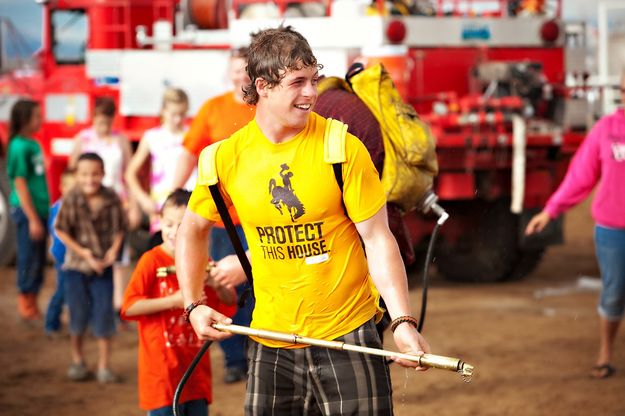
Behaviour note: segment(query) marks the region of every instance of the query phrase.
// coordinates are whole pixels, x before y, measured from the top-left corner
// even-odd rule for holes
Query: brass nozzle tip
[[[470,382],[474,374],[474,366],[471,365],[466,363],[462,363],[459,367],[458,372],[466,382]]]

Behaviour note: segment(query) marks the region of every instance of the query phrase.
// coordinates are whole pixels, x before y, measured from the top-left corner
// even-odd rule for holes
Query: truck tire
[[[539,249],[535,249],[523,251],[519,251],[518,261],[509,274],[504,280],[508,281],[521,279],[533,272],[540,263],[544,254],[545,248],[541,248]]]
[[[9,202],[9,191],[8,180],[5,173],[4,161],[0,161],[0,231],[0,266],[6,266],[11,264],[15,261],[16,249],[16,233],[15,226],[11,218]]]
[[[519,216],[511,213],[509,209],[509,200],[501,199],[493,202],[480,201],[468,203],[463,203],[450,207],[451,219],[458,216],[471,217],[473,221],[464,221],[468,226],[453,244],[443,238],[437,247],[436,262],[439,273],[448,280],[459,282],[497,282],[522,278],[534,270],[540,261],[544,249],[535,249],[528,251],[521,250],[519,242]]]

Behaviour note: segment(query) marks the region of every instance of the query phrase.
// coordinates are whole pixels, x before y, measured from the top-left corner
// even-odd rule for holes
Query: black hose
[[[421,333],[424,325],[425,318],[427,305],[428,285],[428,278],[429,266],[432,261],[434,245],[437,237],[438,231],[441,225],[438,221],[436,223],[431,236],[426,254],[423,272],[422,297],[421,308],[419,320],[417,329],[419,333]]]
[[[190,377],[201,359],[212,343],[212,340],[207,340],[203,345],[196,355],[191,363],[183,375],[175,391],[172,405],[173,411],[174,416],[181,416],[178,408],[178,404],[180,397],[182,391],[187,381]]]

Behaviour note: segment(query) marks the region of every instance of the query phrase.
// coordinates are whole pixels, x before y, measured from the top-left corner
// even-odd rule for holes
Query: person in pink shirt
[[[130,191],[136,199],[140,207],[150,220],[150,247],[154,247],[162,242],[160,227],[160,217],[159,213],[163,204],[171,192],[175,173],[175,162],[184,150],[182,143],[186,130],[185,119],[189,104],[188,96],[182,89],[170,87],[166,89],[163,95],[161,111],[161,125],[147,130],[141,139],[135,152],[131,158],[125,173],[125,180]],[[149,190],[145,191],[141,183],[142,168],[147,159],[150,164],[150,171]],[[193,170],[182,189],[191,189],[195,186],[196,174]]]
[[[611,362],[615,338],[622,319],[625,314],[625,113],[622,107],[613,113],[602,118],[597,122],[573,157],[564,180],[548,201],[544,209],[530,220],[525,231],[528,235],[542,230],[553,219],[585,199],[598,184],[592,204],[592,215],[595,221],[595,247],[602,280],[602,288],[598,309],[600,324],[600,346],[596,364],[592,369],[591,375],[596,378],[607,378],[614,374],[615,368]],[[625,72],[620,83],[621,101],[625,104]]]

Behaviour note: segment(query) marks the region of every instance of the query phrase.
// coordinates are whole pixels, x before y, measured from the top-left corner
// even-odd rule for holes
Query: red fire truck
[[[108,95],[117,101],[120,115],[115,126],[137,141],[145,130],[157,124],[161,93],[169,84],[182,87],[190,94],[192,115],[206,98],[228,89],[225,79],[228,49],[249,43],[249,34],[261,28],[290,23],[308,39],[327,75],[343,76],[354,58],[384,63],[402,94],[430,125],[436,138],[440,172],[433,188],[452,218],[442,229],[435,260],[440,273],[455,281],[496,281],[524,276],[538,263],[545,246],[561,238],[559,223],[544,238],[524,239],[521,232],[527,217],[541,207],[563,177],[569,158],[583,138],[587,122],[586,101],[564,84],[567,77],[583,68],[567,68],[570,43],[560,17],[561,1],[519,0],[422,0],[390,2],[362,0],[232,0],[229,9],[224,0],[40,0],[43,16],[43,44],[30,71],[12,71],[1,78],[0,133],[6,141],[6,123],[11,105],[20,96],[30,96],[42,102],[44,124],[40,138],[46,155],[52,196],[58,196],[58,176],[64,167],[75,133],[89,124],[95,98]],[[433,219],[413,211],[403,216],[417,252],[432,229]],[[5,197],[0,215],[1,252],[8,252],[11,242]]]

